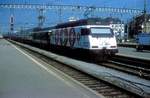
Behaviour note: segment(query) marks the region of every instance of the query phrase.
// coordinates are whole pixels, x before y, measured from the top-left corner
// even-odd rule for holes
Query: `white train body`
[[[86,25],[88,26],[73,27],[57,29],[52,30],[50,39],[50,43],[54,45],[63,46],[73,48],[92,49],[105,49],[103,48],[108,49],[117,49],[117,46],[116,39],[110,27],[109,26],[99,25]],[[85,28],[91,31],[90,34],[88,34],[82,35],[81,32],[82,29],[86,29]],[[105,30],[106,35],[102,32],[102,33],[98,31],[103,31],[102,30],[104,31]]]

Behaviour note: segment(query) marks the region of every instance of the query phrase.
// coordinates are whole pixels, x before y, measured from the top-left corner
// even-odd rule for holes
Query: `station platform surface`
[[[120,52],[116,54],[119,55],[130,56],[131,57],[143,59],[150,60],[150,51],[145,50],[141,51],[138,52],[138,50],[137,52],[135,48],[119,47],[118,46],[119,51]]]
[[[77,86],[77,88],[75,83],[71,81],[67,81],[61,77],[56,73],[49,69],[49,70],[44,67],[40,67],[43,66],[41,63],[35,60],[28,55],[24,52],[7,41],[3,39],[0,39],[0,98],[103,98],[103,96],[98,95],[87,89],[79,86]]]

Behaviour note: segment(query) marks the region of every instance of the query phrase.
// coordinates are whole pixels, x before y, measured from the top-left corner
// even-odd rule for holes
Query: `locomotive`
[[[41,47],[47,47],[45,48],[61,51],[67,51],[67,53],[75,51],[79,54],[85,53],[85,55],[90,54],[91,57],[99,60],[102,61],[106,59],[108,57],[115,55],[118,51],[116,40],[115,36],[111,28],[108,24],[104,24],[100,19],[96,18],[90,18],[88,19],[83,19],[75,21],[65,22],[67,23],[61,23],[51,27],[43,28],[36,28],[24,31],[24,34],[23,32],[19,33],[12,37],[13,40],[21,41],[30,44],[38,45]]]

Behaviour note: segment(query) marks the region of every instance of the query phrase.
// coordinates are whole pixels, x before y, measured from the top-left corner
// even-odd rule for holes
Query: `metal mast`
[[[43,25],[45,21],[44,10],[45,9],[39,9],[39,14],[38,19],[39,21],[38,26],[41,28]]]

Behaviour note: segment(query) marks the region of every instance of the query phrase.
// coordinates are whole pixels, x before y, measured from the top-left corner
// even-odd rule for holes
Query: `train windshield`
[[[113,33],[111,29],[109,28],[91,28],[91,34],[95,34],[104,35],[113,35]]]

